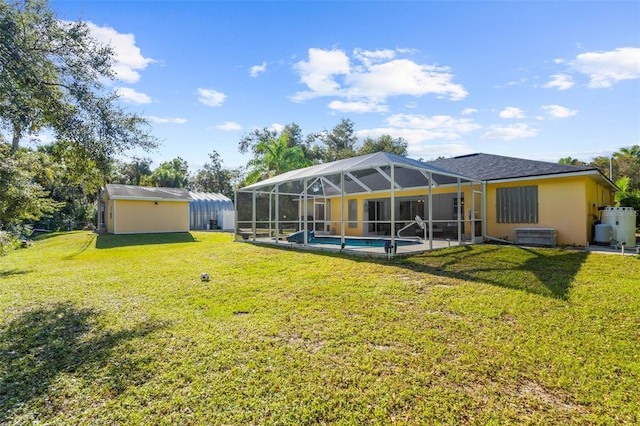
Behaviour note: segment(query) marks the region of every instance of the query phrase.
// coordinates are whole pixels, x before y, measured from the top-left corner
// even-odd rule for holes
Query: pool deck
[[[268,245],[297,250],[305,250],[348,254],[361,257],[380,258],[399,257],[408,256],[428,251],[458,246],[458,240],[449,240],[433,239],[433,244],[431,249],[428,241],[422,243],[409,245],[401,245],[397,247],[396,253],[390,256],[385,251],[384,247],[360,246],[347,246],[343,249],[336,245],[326,244],[307,244],[293,243],[282,240],[277,241],[273,238],[256,238],[255,241],[251,239],[243,241],[246,242],[263,245]],[[471,241],[463,241],[461,245],[470,245]]]
[[[419,244],[398,246],[396,254],[390,256],[384,251],[384,247],[360,246],[348,246],[341,250],[339,246],[326,244],[310,244],[306,245],[298,243],[292,243],[282,239],[277,241],[273,238],[265,238],[253,239],[235,241],[262,245],[275,246],[287,249],[337,253],[343,253],[360,257],[377,258],[389,258],[409,256],[430,251],[459,246],[471,245],[472,241],[464,241],[459,245],[457,240],[450,241],[435,238],[431,249],[428,241]],[[612,247],[592,246],[585,247],[555,247],[555,249],[562,250],[571,250],[582,251],[589,253],[616,255],[636,256],[640,254],[640,244],[636,247],[627,249],[623,252],[619,249]],[[516,247],[528,247],[526,246],[519,246],[513,245]]]

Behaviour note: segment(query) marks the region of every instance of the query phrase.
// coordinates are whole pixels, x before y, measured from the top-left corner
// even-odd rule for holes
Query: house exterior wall
[[[557,233],[557,244],[562,245],[574,245],[585,246],[592,238],[592,226],[597,214],[597,207],[611,203],[613,198],[612,191],[587,176],[523,180],[501,183],[488,183],[486,189],[487,211],[487,234],[494,237],[515,241],[515,228],[555,228]],[[497,205],[496,192],[497,188],[515,187],[533,185],[538,186],[538,223],[497,223]]]
[[[390,191],[382,192],[360,194],[344,197],[345,236],[361,236],[366,235],[364,221],[368,220],[365,211],[365,203],[367,200],[390,199]],[[341,197],[335,197],[327,200],[327,203],[331,203],[330,212],[330,216],[327,220],[327,223],[335,234],[340,235],[340,221],[342,209],[341,201]],[[419,198],[425,200],[424,213],[423,219],[428,220],[428,189],[401,190],[395,191],[394,195],[396,200],[408,197],[415,198]],[[471,206],[471,190],[468,184],[461,186],[461,197],[466,201],[462,210],[463,218],[468,219]],[[350,227],[348,221],[348,214],[349,200],[355,200],[357,212],[357,221],[354,227]],[[447,194],[451,194],[457,197],[457,187],[453,186],[445,187],[432,187],[432,195]],[[433,208],[434,216],[436,218],[438,206],[434,204]],[[470,235],[468,222],[467,222],[465,235]],[[474,189],[479,190],[481,185],[475,185]],[[480,212],[480,206],[476,206],[476,211]],[[397,217],[395,221],[401,221]],[[452,216],[451,220],[456,220]]]
[[[151,233],[176,232],[189,232],[189,201],[160,201],[138,200],[120,200],[108,200],[107,205],[107,232],[118,234]]]
[[[592,240],[593,222],[601,217],[597,208],[614,204],[614,194],[610,186],[606,186],[587,176],[576,176],[533,179],[498,183],[488,183],[486,190],[486,227],[488,235],[515,241],[515,228],[547,227],[557,229],[557,243],[561,245],[576,245],[583,246]],[[534,185],[538,187],[538,223],[497,223],[496,188],[525,186]],[[349,200],[355,200],[357,211],[357,221],[355,228],[346,223],[344,229],[346,236],[362,236],[367,234],[364,221],[367,220],[364,207],[366,200],[390,198],[390,192],[344,196],[344,217],[347,222]],[[325,221],[333,233],[340,235],[340,221],[342,208],[340,196],[326,200],[330,214]],[[471,187],[464,183],[461,187],[461,193],[464,200],[463,215],[465,222],[465,237],[470,238]],[[427,220],[427,189],[405,191],[401,190],[395,191],[395,198],[418,197],[425,200],[425,213],[423,219]],[[434,195],[443,194],[457,195],[457,189],[454,185],[445,187],[435,187],[431,190]],[[481,218],[482,211],[478,196],[474,205],[476,218]],[[478,191],[482,189],[477,183],[472,189]],[[438,208],[434,202],[434,218]],[[476,236],[480,235],[480,228],[476,227]],[[309,212],[313,211],[310,203]]]

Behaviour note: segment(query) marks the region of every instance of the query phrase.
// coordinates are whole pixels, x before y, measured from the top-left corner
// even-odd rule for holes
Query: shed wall
[[[117,234],[148,233],[177,232],[189,232],[189,201],[154,201],[132,200],[110,200],[108,204],[109,208],[107,221],[108,231]]]

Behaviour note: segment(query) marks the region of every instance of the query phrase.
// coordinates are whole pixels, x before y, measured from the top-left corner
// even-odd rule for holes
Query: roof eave
[[[493,179],[488,179],[484,182],[491,183],[503,183],[523,181],[527,180],[550,179],[560,177],[589,176],[601,181],[610,187],[616,192],[620,190],[617,186],[597,169],[590,170],[584,170],[573,172],[564,172],[544,174],[540,175],[522,176],[509,178]]]

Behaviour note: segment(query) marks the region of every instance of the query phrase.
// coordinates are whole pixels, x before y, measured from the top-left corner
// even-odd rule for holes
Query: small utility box
[[[537,246],[552,247],[556,245],[556,239],[557,233],[554,228],[516,228],[515,232],[516,234],[516,245],[528,245]]]

